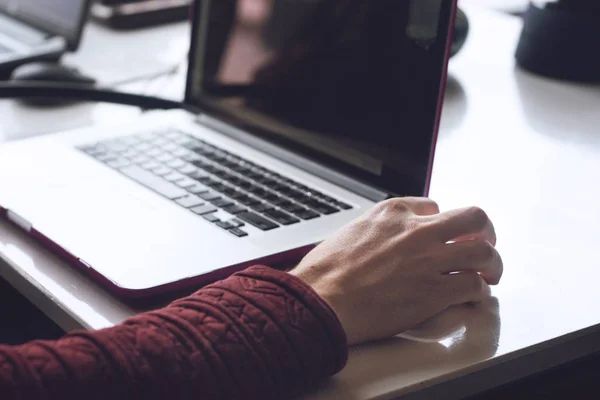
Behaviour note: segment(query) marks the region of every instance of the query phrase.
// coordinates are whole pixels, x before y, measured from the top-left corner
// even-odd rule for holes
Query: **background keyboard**
[[[283,226],[287,226],[352,209],[352,206],[222,149],[179,131],[169,131],[128,136],[84,146],[79,149],[99,161],[172,201],[237,236],[242,237],[249,235],[243,228],[247,223],[263,231],[269,231]],[[215,214],[220,209],[232,216],[226,220],[218,219]]]

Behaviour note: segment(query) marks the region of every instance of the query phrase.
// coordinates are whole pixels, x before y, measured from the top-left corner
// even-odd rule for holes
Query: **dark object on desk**
[[[77,69],[69,67],[53,62],[36,62],[34,63],[26,64],[19,67],[14,70],[11,76],[11,80],[15,82],[60,82],[91,86],[95,84],[95,79],[82,75]],[[22,100],[33,105],[60,105],[73,102],[73,99],[61,96],[57,96],[51,97],[46,96],[42,97],[33,97]]]
[[[96,21],[112,28],[125,30],[158,25],[175,22],[183,21],[189,19],[189,11],[192,0],[98,0],[92,5],[91,12],[91,17]]]
[[[35,0],[15,0],[13,1],[0,1],[0,78],[6,78],[14,68],[24,63],[36,60],[58,60],[63,53],[76,50],[79,45],[83,28],[88,16],[90,0],[56,0],[51,2]]]
[[[26,64],[19,67],[14,70],[10,78],[15,81],[35,81],[58,82],[68,82],[84,84],[95,84],[95,79],[83,75],[75,68],[65,66],[58,63],[50,62],[36,62],[34,63]]]
[[[466,14],[460,9],[458,9],[457,12],[454,30],[453,40],[451,50],[451,57],[455,56],[464,46],[468,37],[470,26],[468,18]]]
[[[600,82],[600,2],[585,0],[561,0],[556,3],[551,3],[542,8],[532,4],[524,15],[524,25],[516,55],[517,62],[522,68],[537,74],[557,79],[581,82]]]

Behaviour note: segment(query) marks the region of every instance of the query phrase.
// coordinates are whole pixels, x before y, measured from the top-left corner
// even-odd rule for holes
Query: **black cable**
[[[55,98],[67,100],[92,101],[119,104],[139,107],[146,110],[155,109],[180,109],[185,108],[184,103],[152,96],[121,92],[108,89],[104,89],[88,85],[82,84],[47,82],[0,82],[0,99],[28,99]]]

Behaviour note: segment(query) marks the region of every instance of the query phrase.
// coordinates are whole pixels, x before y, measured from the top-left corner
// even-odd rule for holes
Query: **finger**
[[[445,212],[431,217],[431,225],[438,239],[444,243],[452,241],[459,241],[467,239],[479,239],[487,241],[495,246],[497,241],[495,230],[491,221],[483,209],[476,207],[472,207]]]
[[[485,300],[491,296],[491,291],[489,286],[479,274],[469,272],[447,275],[445,287],[450,305],[459,305],[467,303],[478,303]]]
[[[445,263],[440,266],[442,273],[447,274],[458,272],[470,272],[479,274],[490,285],[496,285],[500,282],[503,272],[503,263],[500,255],[493,245],[484,240],[469,240],[445,245]]]
[[[405,202],[408,207],[417,215],[424,216],[435,215],[440,213],[440,210],[438,204],[432,200],[428,198],[422,197],[405,197],[400,199],[401,201]]]

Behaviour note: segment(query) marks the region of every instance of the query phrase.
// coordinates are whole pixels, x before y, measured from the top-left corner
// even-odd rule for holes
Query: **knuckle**
[[[392,198],[394,199],[389,199],[382,202],[378,204],[376,208],[383,213],[391,213],[406,212],[410,210],[405,200],[400,198]]]
[[[475,206],[468,208],[464,211],[472,222],[474,226],[480,227],[482,228],[488,224],[489,218],[486,212],[482,208]]]
[[[439,205],[437,202],[433,200],[428,198],[424,198],[425,203],[429,205],[430,207],[434,209],[439,213],[440,210]]]
[[[477,240],[473,242],[473,249],[475,253],[477,259],[487,261],[492,259],[496,256],[496,251],[493,245],[487,241],[483,240]]]
[[[466,290],[470,293],[477,294],[483,292],[485,286],[484,281],[478,274],[472,273],[474,274],[468,274],[469,278],[465,280],[467,285]]]

